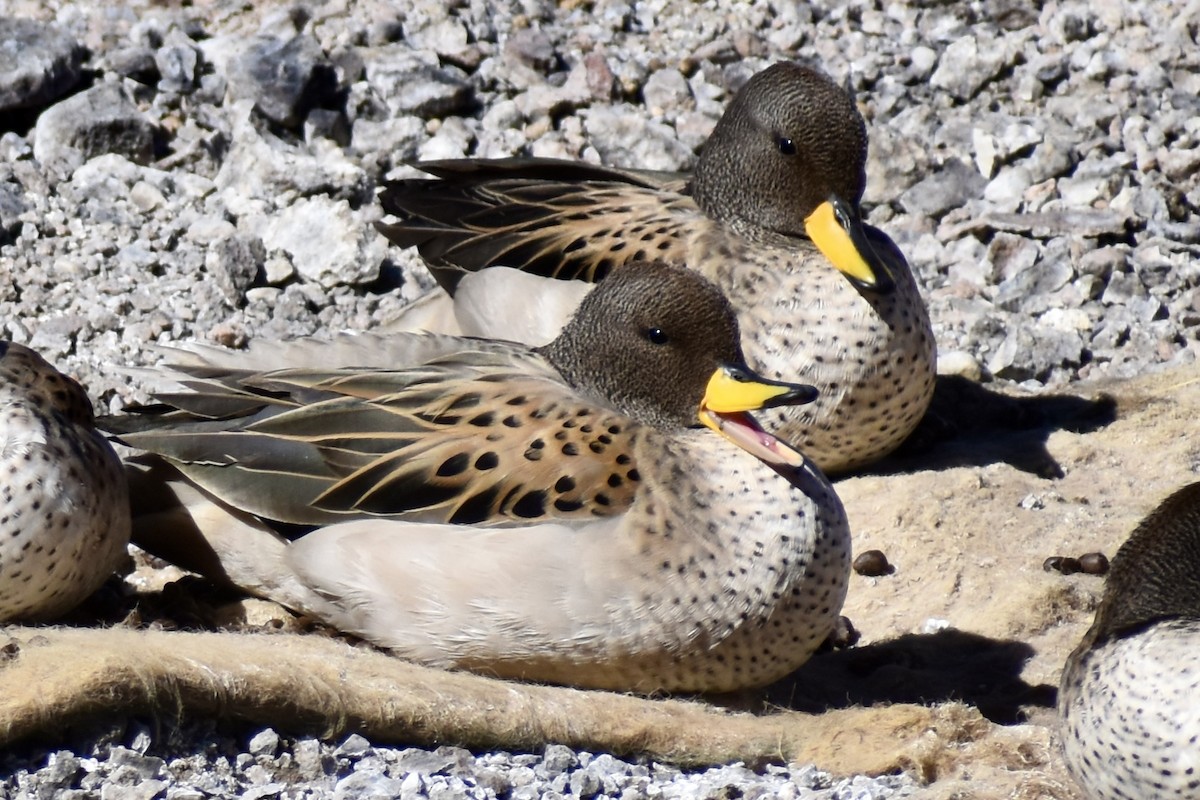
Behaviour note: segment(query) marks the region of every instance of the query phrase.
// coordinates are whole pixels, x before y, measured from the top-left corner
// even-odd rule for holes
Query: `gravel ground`
[[[379,747],[355,733],[338,743],[283,736],[270,728],[237,736],[219,732],[211,725],[202,724],[175,731],[163,741],[142,725],[121,726],[96,737],[85,749],[54,749],[0,758],[0,769],[8,776],[0,785],[0,797],[69,800],[100,797],[104,800],[199,800],[212,797],[258,800],[268,798],[295,800],[382,798],[413,800],[576,798],[659,798],[673,800],[700,798],[781,798],[785,800],[880,800],[913,796],[916,784],[904,776],[834,779],[813,767],[768,767],[754,771],[739,763],[688,773],[660,764],[631,762],[551,744],[542,754],[473,753],[457,747],[430,749]]]
[[[411,174],[412,159],[530,154],[666,169],[688,168],[732,92],[751,74],[781,57],[816,62],[856,93],[870,130],[868,218],[891,234],[906,252],[928,299],[945,372],[1057,390],[1087,377],[1124,376],[1195,359],[1200,321],[1200,1],[1046,2],[1040,11],[1012,0],[947,3],[847,1],[817,7],[789,2],[536,2],[335,0],[303,6],[216,1],[172,6],[135,0],[117,7],[89,0],[0,0],[0,335],[29,345],[84,382],[102,412],[146,397],[142,379],[128,368],[154,364],[153,345],[197,339],[237,346],[254,337],[285,338],[384,325],[431,283],[413,254],[391,248],[372,230],[374,186],[384,177]],[[71,743],[76,755],[39,750],[7,755],[0,795],[137,797],[280,796],[525,796],[530,787],[635,796],[664,778],[664,798],[775,794],[785,784],[800,797],[902,797],[905,781],[833,784],[812,770],[754,773],[736,767],[697,777],[557,750],[537,757],[394,751],[351,740],[336,747],[260,733],[230,737],[199,728],[165,737],[130,728]],[[420,778],[405,778],[405,764],[438,759]]]

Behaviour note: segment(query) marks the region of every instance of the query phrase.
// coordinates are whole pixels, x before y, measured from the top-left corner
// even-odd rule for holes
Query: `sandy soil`
[[[1105,385],[1079,387],[1070,394],[1003,398],[971,384],[942,382],[923,448],[913,447],[876,473],[842,480],[837,487],[848,509],[857,553],[874,547],[886,553],[896,572],[876,579],[854,575],[845,611],[863,635],[858,647],[810,663],[796,679],[796,697],[827,703],[861,703],[966,701],[999,726],[973,745],[975,757],[960,763],[930,787],[930,797],[1074,797],[1074,787],[1064,773],[1054,737],[1053,701],[1063,662],[1089,625],[1104,583],[1101,578],[1044,571],[1045,557],[1099,551],[1111,557],[1143,515],[1175,489],[1195,479],[1200,449],[1190,435],[1200,403],[1200,369],[1188,368]]]

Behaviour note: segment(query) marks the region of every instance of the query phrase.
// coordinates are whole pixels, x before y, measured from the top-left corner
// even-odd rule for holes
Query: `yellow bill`
[[[892,275],[884,262],[870,245],[861,222],[849,205],[835,195],[819,205],[805,220],[806,233],[835,267],[860,287],[879,292],[890,292],[894,286]]]
[[[727,413],[758,410],[782,405],[797,405],[811,402],[817,398],[817,390],[812,386],[775,381],[764,378],[743,367],[723,363],[714,373],[708,382],[702,407],[716,412]]]
[[[731,365],[722,365],[711,377],[698,414],[700,422],[764,462],[778,466],[799,466],[804,463],[804,457],[799,451],[763,430],[748,412],[777,406],[812,402],[817,396],[817,390],[811,386],[773,381],[761,377],[744,368]]]

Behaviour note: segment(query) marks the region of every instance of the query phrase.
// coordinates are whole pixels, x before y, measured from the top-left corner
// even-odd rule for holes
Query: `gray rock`
[[[498,797],[504,796],[511,792],[513,786],[505,773],[499,770],[488,768],[477,769],[474,777],[477,785],[482,789]]]
[[[319,43],[310,34],[299,34],[287,39],[258,37],[238,55],[226,63],[226,78],[230,94],[236,99],[251,99],[257,111],[272,121],[287,128],[299,128],[310,109],[327,102],[336,90],[336,76]]]
[[[354,772],[338,781],[333,792],[334,800],[393,800],[397,798],[412,798],[421,797],[420,793],[404,792],[402,782],[378,773],[364,770]]]
[[[919,45],[911,49],[909,55],[910,61],[907,73],[908,79],[914,82],[922,82],[928,79],[936,66],[938,57],[937,52],[931,48],[923,45]]]
[[[1200,173],[1200,147],[1195,147],[1188,148],[1160,148],[1156,158],[1164,175],[1173,182],[1184,182]]]
[[[562,84],[536,83],[514,98],[516,108],[525,118],[534,119],[544,116],[558,116],[573,111],[590,103],[594,98],[594,91],[586,61],[580,61],[571,70]]]
[[[360,758],[367,754],[371,751],[371,743],[364,737],[358,734],[351,734],[334,750],[336,756],[346,756],[355,759]]]
[[[316,139],[321,138],[330,140],[341,146],[346,146],[350,140],[350,128],[344,115],[339,111],[328,109],[317,108],[309,111],[305,117],[303,127],[304,141],[312,147]]]
[[[135,750],[119,746],[115,746],[111,751],[108,758],[108,764],[113,770],[124,769],[137,780],[146,780],[156,777],[162,773],[166,762],[161,758],[154,756],[148,756]]]
[[[660,123],[650,122],[621,108],[595,107],[583,112],[585,129],[588,138],[606,164],[646,169],[669,170],[689,169],[694,165],[695,154],[676,139],[670,128]]]
[[[1058,192],[1064,203],[1069,206],[1090,207],[1099,200],[1111,198],[1111,179],[1101,177],[1085,177],[1083,178],[1061,178],[1058,182]]]
[[[454,747],[444,746],[432,751],[423,750],[418,748],[410,748],[400,753],[395,765],[395,769],[401,772],[418,772],[426,774],[433,774],[458,771],[463,769],[472,759],[469,751]]]
[[[256,756],[274,756],[278,749],[280,744],[280,737],[272,728],[267,728],[260,731],[250,738],[247,747],[250,754]]]
[[[962,350],[939,351],[937,357],[937,365],[936,370],[938,375],[952,375],[964,377],[973,381],[980,381],[983,376],[982,367],[974,356]]]
[[[431,50],[444,59],[450,59],[461,65],[463,59],[467,57],[470,33],[461,20],[456,18],[443,18],[435,20],[422,27],[414,27],[406,32],[408,40],[419,49]]]
[[[1026,269],[1003,281],[997,288],[994,301],[997,306],[1006,310],[1021,310],[1031,313],[1037,313],[1046,308],[1048,298],[1066,286],[1074,278],[1074,272],[1069,263],[1062,260],[1044,260],[1039,267]]]
[[[72,90],[82,79],[81,68],[85,53],[84,48],[71,36],[56,26],[33,20],[0,16],[0,111],[42,106],[51,102]]]
[[[924,177],[929,167],[929,151],[921,145],[919,138],[904,132],[898,132],[889,127],[881,127],[872,131],[870,137],[870,152],[867,164],[867,184],[863,197],[869,202],[894,202],[902,192]],[[917,123],[907,115],[896,123],[905,129]],[[925,117],[927,112],[919,112],[917,117]]]
[[[44,779],[47,789],[59,791],[70,789],[82,767],[81,759],[73,753],[64,750],[51,753],[47,760]]]
[[[382,165],[382,172],[394,165],[412,160],[416,157],[419,147],[428,137],[424,123],[421,119],[411,116],[401,116],[378,121],[369,119],[359,119],[354,122],[351,131],[351,146],[354,152]]]
[[[119,154],[134,162],[144,164],[152,160],[155,128],[137,108],[123,84],[104,82],[55,105],[40,115],[34,130],[34,157],[47,168],[61,177],[68,175],[90,158],[107,153]]]
[[[683,145],[696,152],[700,151],[709,138],[717,122],[717,118],[698,112],[685,111],[677,116],[675,120],[675,128],[678,139]]]
[[[436,57],[413,50],[402,44],[370,49],[363,53],[364,66],[368,81],[393,116],[412,115],[424,118],[448,116],[468,110],[474,101],[474,92],[464,72],[460,68],[439,66]]]
[[[0,163],[5,163],[11,166],[12,162],[32,156],[32,147],[24,137],[12,131],[7,131],[0,135]]]
[[[1082,337],[1076,332],[1059,330],[1037,325],[1022,325],[1012,328],[999,347],[988,361],[987,367],[990,373],[999,378],[1016,381],[1034,380],[1045,382],[1056,369],[1078,367],[1081,363],[1084,346]]]
[[[101,65],[106,70],[146,85],[157,85],[160,77],[159,68],[156,59],[156,52],[150,48],[138,45],[134,45],[107,52],[103,57]]]
[[[586,770],[577,770],[571,773],[569,782],[570,792],[573,796],[586,799],[594,797],[604,789],[604,783],[602,778],[596,771],[590,769]]]
[[[508,129],[516,127],[524,121],[524,116],[514,100],[504,100],[493,105],[483,117],[481,121],[481,126],[484,130],[493,129]]]
[[[1109,278],[1100,300],[1106,305],[1129,305],[1133,300],[1144,299],[1148,296],[1145,287],[1134,272],[1113,272]]]
[[[113,783],[105,783],[100,790],[100,800],[152,800],[167,788],[167,782],[160,780],[145,780],[133,785],[125,785]]]
[[[248,101],[243,101],[232,131],[232,144],[214,180],[222,205],[236,216],[265,213],[274,208],[281,195],[308,196],[319,194],[361,202],[370,196],[371,183],[362,168],[352,163],[342,151],[336,148],[315,147],[309,150],[286,143],[268,132],[259,131],[249,113]]]
[[[617,82],[608,60],[603,53],[594,51],[585,55],[582,62],[585,70],[585,80],[592,97],[596,100],[606,102],[611,100],[617,87]]]
[[[298,773],[305,780],[312,782],[333,772],[336,768],[336,761],[330,752],[324,748],[321,742],[315,739],[304,739],[296,742],[292,750],[294,762]]]
[[[460,118],[455,117],[447,120],[441,125],[433,136],[424,142],[418,150],[418,161],[431,160],[461,158],[465,156],[474,138],[472,133]]]
[[[982,193],[983,198],[990,204],[1000,210],[1009,212],[1016,211],[1024,200],[1026,193],[1033,182],[1032,177],[1027,167],[1020,164],[1001,169],[997,175],[987,184]]]
[[[0,243],[3,243],[5,232],[15,234],[21,224],[20,216],[26,212],[29,207],[24,198],[24,192],[18,184],[5,182],[0,184]]]
[[[980,196],[986,184],[985,179],[967,163],[959,159],[950,159],[930,175],[901,194],[899,200],[901,207],[910,214],[936,218],[955,208],[962,206],[969,200]]]
[[[578,760],[575,754],[571,749],[561,745],[550,745],[544,750],[541,771],[545,776],[554,777],[566,772],[578,765]]]
[[[1009,280],[1030,269],[1038,260],[1040,249],[1034,241],[1029,238],[1001,232],[995,235],[987,250],[987,259],[992,268],[991,275],[1002,280]]]
[[[646,106],[654,113],[668,112],[671,117],[693,105],[690,88],[687,80],[682,73],[675,69],[663,68],[651,74],[643,88],[643,96]]]
[[[937,67],[928,80],[933,88],[946,90],[954,97],[960,100],[969,100],[989,81],[995,79],[1010,59],[1004,42],[987,35],[982,41],[975,35],[966,35],[952,42],[942,54]]]
[[[944,241],[962,236],[966,233],[989,229],[1027,234],[1037,238],[1071,235],[1090,237],[1125,234],[1132,220],[1128,214],[1112,210],[1092,209],[1071,209],[1067,210],[1053,210],[1031,213],[1004,213],[990,212],[970,219],[965,222],[939,228],[938,237]]]
[[[173,29],[164,43],[154,54],[154,63],[160,77],[158,84],[158,91],[181,94],[189,93],[197,86],[198,71],[201,64],[200,52],[194,43],[178,29]]]
[[[506,57],[537,71],[545,73],[552,69],[557,58],[553,43],[547,34],[539,28],[526,28],[512,32],[505,41],[503,51]]]
[[[456,68],[421,69],[410,76],[411,84],[400,94],[395,96],[398,102],[395,107],[399,111],[426,118],[468,111],[472,102],[473,92],[462,71]]]
[[[1036,146],[1028,158],[1023,159],[1020,163],[1028,172],[1030,183],[1039,183],[1068,173],[1076,161],[1077,156],[1070,141],[1056,136],[1051,136]]]

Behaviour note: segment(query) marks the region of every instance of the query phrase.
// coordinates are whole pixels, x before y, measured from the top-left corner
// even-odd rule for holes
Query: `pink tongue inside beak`
[[[739,412],[723,413],[706,410],[716,422],[721,434],[745,450],[766,463],[773,465],[792,466],[799,466],[804,463],[804,456],[792,447],[761,428],[753,417],[748,412]]]

